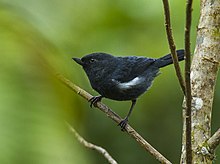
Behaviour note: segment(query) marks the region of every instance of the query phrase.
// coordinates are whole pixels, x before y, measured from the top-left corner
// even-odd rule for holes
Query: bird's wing
[[[132,56],[130,57],[119,57],[119,60],[121,60],[120,65],[118,65],[113,74],[113,79],[123,84],[124,83],[129,83],[127,84],[132,85],[136,84],[141,81],[140,77],[156,60],[156,59],[141,57]],[[136,78],[139,77],[139,79]]]

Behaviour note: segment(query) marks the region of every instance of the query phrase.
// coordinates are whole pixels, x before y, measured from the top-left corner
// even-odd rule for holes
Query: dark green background
[[[159,163],[146,152],[131,138],[127,134],[120,131],[119,127],[101,112],[95,109],[90,109],[89,104],[83,99],[60,83],[52,74],[53,71],[59,72],[90,93],[97,95],[91,88],[86,76],[81,68],[70,59],[74,57],[79,57],[92,52],[101,51],[120,56],[137,55],[157,58],[169,52],[164,25],[164,21],[162,1],[146,0],[119,0],[115,1],[109,0],[37,0],[0,0],[0,131],[0,163],[5,164],[79,164],[87,164],[108,163],[101,155],[80,145],[66,127],[65,121],[69,122],[87,140],[103,147],[120,163],[127,164],[140,163]],[[131,125],[158,150],[174,163],[178,163],[181,151],[182,111],[181,105],[183,98],[173,66],[161,69],[162,74],[158,76],[150,90],[139,99],[130,120]],[[185,2],[171,0],[172,28],[177,48],[183,48],[184,42]],[[118,102],[105,99],[104,102],[123,117],[127,114],[131,102]],[[199,18],[199,2],[195,1],[193,6],[192,39],[192,53],[195,45],[196,35],[196,28]],[[220,113],[218,110],[220,94],[216,91],[213,114],[213,132],[219,127],[220,122],[218,117]],[[217,82],[217,89],[220,84]],[[181,68],[184,65],[182,61]]]

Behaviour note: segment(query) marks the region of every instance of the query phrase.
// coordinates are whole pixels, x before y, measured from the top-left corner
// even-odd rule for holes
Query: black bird
[[[127,57],[115,57],[109,54],[105,53],[93,53],[80,58],[71,58],[76,62],[82,66],[88,77],[91,85],[93,89],[97,91],[101,95],[92,97],[89,101],[91,102],[90,107],[95,104],[103,98],[107,98],[115,100],[122,101],[131,100],[132,102],[130,109],[127,115],[119,124],[122,130],[125,130],[130,115],[138,97],[150,88],[154,79],[159,73],[159,69],[173,63],[172,59],[171,54],[166,55],[160,58],[156,59],[144,57],[129,56]],[[176,50],[179,62],[180,61],[184,60],[184,50]]]

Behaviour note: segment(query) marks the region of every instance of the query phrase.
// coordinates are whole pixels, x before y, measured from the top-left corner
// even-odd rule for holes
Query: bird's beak
[[[72,58],[77,64],[78,62],[78,64],[83,66],[83,62],[82,61],[80,58]]]

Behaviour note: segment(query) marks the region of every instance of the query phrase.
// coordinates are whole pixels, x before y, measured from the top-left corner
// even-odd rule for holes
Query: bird
[[[94,96],[89,100],[90,104],[90,107],[94,106],[97,102],[101,102],[102,98],[106,98],[119,101],[131,101],[131,105],[128,113],[124,119],[122,119],[118,125],[120,126],[122,131],[125,130],[128,123],[128,120],[137,101],[138,97],[147,91],[151,86],[154,80],[159,74],[160,68],[167,66],[173,63],[171,53],[159,58],[155,58],[132,56],[119,57],[109,54],[101,52],[97,52],[83,56],[85,57],[79,58],[73,57],[72,59],[78,64],[82,66],[88,78],[93,89],[101,95]],[[176,50],[178,61],[184,60],[184,49]]]

